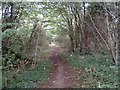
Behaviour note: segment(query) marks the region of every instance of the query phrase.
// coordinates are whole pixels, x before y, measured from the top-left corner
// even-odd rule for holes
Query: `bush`
[[[2,33],[2,37],[3,39],[2,40],[3,44],[2,42],[3,46],[2,44],[3,56],[2,54],[3,60],[3,66],[6,67],[6,66],[10,68],[16,67],[19,62],[19,61],[21,58],[20,53],[21,55],[21,51],[22,41],[18,32],[18,31],[11,29],[9,29],[5,31]]]
[[[39,63],[38,61],[37,67],[36,67],[33,69],[29,68],[25,68],[23,71],[18,74],[17,73],[12,71],[13,72],[8,72],[4,71],[3,74],[3,87],[6,88],[34,88],[40,80],[41,84],[42,83],[48,79],[48,76],[51,69],[51,65],[52,66],[50,61],[40,61]],[[7,77],[7,84],[5,84],[5,80]]]

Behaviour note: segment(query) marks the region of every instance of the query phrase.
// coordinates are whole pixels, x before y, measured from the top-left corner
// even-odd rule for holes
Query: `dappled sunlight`
[[[59,47],[55,42],[51,42],[52,43],[48,45],[51,47]]]

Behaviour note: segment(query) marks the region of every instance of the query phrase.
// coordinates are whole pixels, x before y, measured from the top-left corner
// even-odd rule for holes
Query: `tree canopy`
[[[14,70],[18,73],[25,68],[25,67],[30,66],[34,69],[36,67],[39,61],[47,59],[48,56],[50,52],[50,46],[51,44],[55,44],[59,46],[59,47],[63,49],[64,53],[67,53],[68,57],[71,55],[97,55],[97,53],[102,53],[103,55],[107,55],[111,57],[109,60],[112,64],[118,66],[120,62],[120,3],[118,2],[2,2],[2,6],[0,6],[0,13],[2,21],[1,25],[0,23],[1,28],[1,32],[0,33],[2,37],[2,45],[0,44],[2,47],[2,69],[5,71],[9,71]],[[75,58],[73,61],[77,60],[75,56]],[[7,84],[6,80],[4,83]],[[78,62],[80,63],[79,59]]]

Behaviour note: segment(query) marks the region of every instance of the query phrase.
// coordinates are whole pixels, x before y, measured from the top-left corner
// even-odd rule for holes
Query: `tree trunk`
[[[119,7],[117,9],[117,20],[118,18],[117,25],[117,30],[116,35],[117,33],[116,46],[116,62],[119,66],[120,64],[120,2],[115,3],[118,4],[115,6]]]
[[[72,19],[70,19],[69,18],[68,23],[69,35],[71,43],[70,50],[71,53],[75,52],[74,51],[74,34],[73,30]]]

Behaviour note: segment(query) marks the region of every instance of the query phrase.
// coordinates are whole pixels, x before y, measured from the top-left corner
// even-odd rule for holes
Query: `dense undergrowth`
[[[118,76],[118,66],[113,65],[111,61],[111,56],[109,54],[101,53],[98,53],[89,55],[82,54],[78,54],[70,55],[66,57],[69,64],[79,73],[83,72],[84,74],[81,78],[81,73],[79,77],[79,80],[83,83],[80,85],[75,85],[78,87],[82,87],[89,88],[93,87],[94,88],[117,88],[119,83],[118,78],[119,74]]]
[[[10,72],[3,71],[3,88],[34,88],[37,84],[38,82],[42,83],[48,79],[48,76],[52,65],[50,61],[46,60],[45,61],[41,60],[43,61],[39,61],[36,67],[33,69],[27,67],[22,71],[18,74],[15,72],[14,71]],[[4,80],[7,79],[7,82]]]

